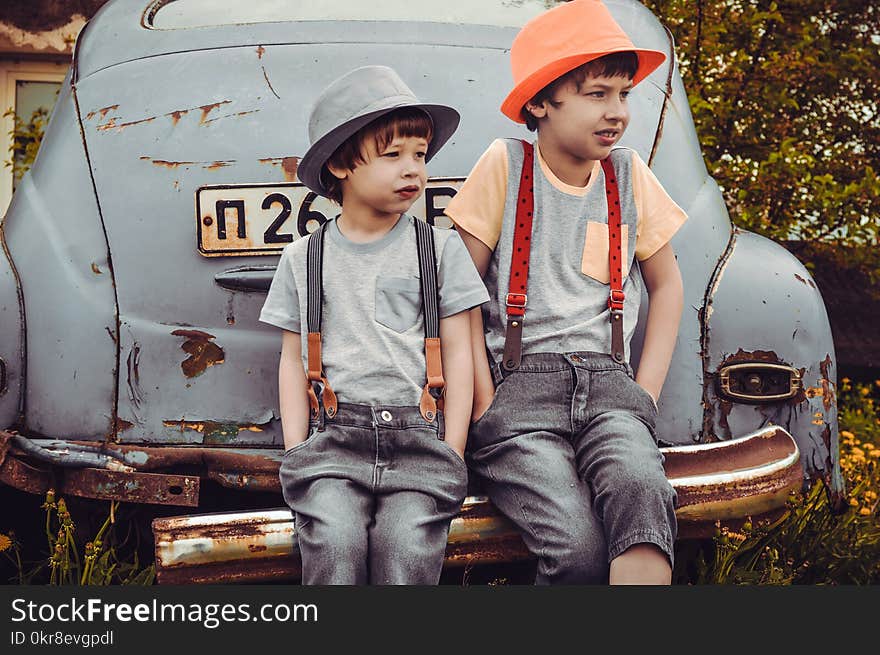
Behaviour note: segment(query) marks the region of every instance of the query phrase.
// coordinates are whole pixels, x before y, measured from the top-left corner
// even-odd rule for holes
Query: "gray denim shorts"
[[[491,406],[471,427],[468,445],[468,464],[479,475],[492,502],[519,527],[526,544],[538,559],[537,583],[600,582],[607,574],[607,564],[633,544],[654,543],[673,561],[673,547],[676,536],[675,492],[665,475],[655,430],[657,408],[651,396],[634,380],[631,367],[599,352],[525,354],[519,370],[504,374],[495,366],[496,390]]]
[[[279,472],[284,499],[294,512],[305,584],[436,584],[441,573],[450,521],[459,511],[467,489],[467,467],[457,453],[444,441],[442,413],[432,424],[424,421],[417,407],[375,406],[339,403],[337,414],[322,423],[312,421],[308,439],[285,452]]]

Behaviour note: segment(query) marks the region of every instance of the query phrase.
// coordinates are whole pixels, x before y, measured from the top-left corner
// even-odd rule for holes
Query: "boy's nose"
[[[611,98],[606,108],[606,116],[608,119],[619,120],[625,120],[628,116],[628,109],[624,101],[620,99]]]
[[[423,166],[422,161],[415,158],[406,158],[405,163],[403,174],[409,177],[413,176],[417,176],[420,172]]]

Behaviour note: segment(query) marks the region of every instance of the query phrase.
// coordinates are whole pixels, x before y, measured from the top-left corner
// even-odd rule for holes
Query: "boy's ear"
[[[547,99],[543,99],[537,104],[530,100],[525,105],[525,110],[533,116],[534,118],[539,120],[546,117],[548,108],[549,101]]]
[[[350,171],[346,169],[338,167],[329,163],[328,162],[325,166],[330,173],[335,177],[340,180],[345,179],[348,175]]]

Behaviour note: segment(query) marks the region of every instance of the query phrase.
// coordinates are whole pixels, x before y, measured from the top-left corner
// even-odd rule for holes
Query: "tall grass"
[[[0,534],[0,550],[12,563],[17,574],[12,583],[22,584],[77,585],[107,585],[124,584],[151,585],[156,577],[154,564],[142,567],[138,560],[137,552],[128,548],[127,538],[120,538],[117,533],[116,514],[120,505],[118,501],[110,501],[107,516],[98,530],[79,547],[77,543],[77,529],[64,498],[56,498],[55,490],[49,490],[42,505],[46,548],[45,556],[32,561],[22,554],[22,545],[16,539],[14,534]]]

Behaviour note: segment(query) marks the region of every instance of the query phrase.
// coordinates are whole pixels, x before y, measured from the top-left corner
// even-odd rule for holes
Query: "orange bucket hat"
[[[521,115],[522,108],[541,89],[564,74],[583,64],[611,53],[631,51],[637,54],[640,63],[632,83],[637,84],[662,64],[666,57],[663,52],[636,48],[628,36],[615,21],[606,6],[599,0],[572,0],[549,10],[527,22],[514,39],[511,49],[511,65],[515,86],[501,105],[501,113],[517,123],[525,123]]]

